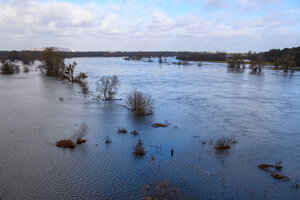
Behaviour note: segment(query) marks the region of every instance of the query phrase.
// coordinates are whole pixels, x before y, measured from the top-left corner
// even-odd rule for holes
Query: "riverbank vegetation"
[[[129,109],[139,115],[149,115],[153,114],[153,100],[151,96],[150,95],[146,95],[136,89],[130,93],[127,97],[127,99],[126,103]]]

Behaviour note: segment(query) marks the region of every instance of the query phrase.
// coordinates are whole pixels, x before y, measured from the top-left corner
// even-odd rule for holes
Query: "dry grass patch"
[[[127,129],[118,127],[118,133],[124,133],[124,134],[128,132]]]
[[[134,130],[130,132],[130,133],[134,135],[138,135],[140,133],[138,131]]]
[[[70,149],[75,148],[75,144],[72,140],[68,139],[64,139],[59,141],[56,143],[56,146],[63,148],[72,148]]]
[[[224,136],[222,137],[221,137],[215,140],[214,147],[215,149],[220,151],[230,149],[232,144],[237,143],[237,140],[233,139],[235,138],[229,137]]]
[[[152,124],[153,129],[154,128],[163,127],[168,127],[168,124],[156,123]]]

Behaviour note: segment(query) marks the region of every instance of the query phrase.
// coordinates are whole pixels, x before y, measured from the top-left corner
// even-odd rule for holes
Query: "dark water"
[[[300,199],[300,191],[291,186],[300,182],[300,73],[296,72],[293,76],[285,76],[280,72],[265,69],[260,75],[250,74],[247,70],[243,73],[234,73],[227,70],[224,64],[206,63],[200,68],[195,65],[187,67],[143,62],[125,61],[121,58],[80,58],[66,61],[70,62],[76,60],[78,64],[77,70],[88,72],[89,76],[88,80],[91,91],[95,91],[95,83],[101,76],[118,75],[121,85],[117,97],[125,99],[130,90],[137,88],[146,93],[151,94],[155,101],[154,115],[138,118],[123,106],[125,101],[100,102],[82,96],[79,86],[46,77],[36,72],[0,77],[0,199],[141,199],[144,195],[142,186],[149,185],[152,192],[156,192],[155,184],[165,182],[171,187],[179,187],[177,199]],[[73,150],[56,148],[55,144],[57,140],[70,137],[81,122],[86,122],[89,127],[88,142],[77,147]],[[258,169],[257,165],[264,163],[273,164],[277,161],[282,161],[283,168],[281,173],[290,177],[289,182],[273,179],[268,172]],[[225,135],[235,137],[238,141],[230,150],[220,153],[215,151],[209,140]],[[143,157],[137,157],[132,154],[132,148],[141,138],[148,153]],[[139,135],[117,134],[118,126],[131,130],[139,130]],[[154,129],[150,125],[155,122],[164,122],[168,120],[170,127]],[[110,145],[104,143],[107,136],[113,141]],[[174,156],[169,155],[174,148]],[[61,96],[65,101],[58,101]],[[208,144],[201,144],[204,139]]]

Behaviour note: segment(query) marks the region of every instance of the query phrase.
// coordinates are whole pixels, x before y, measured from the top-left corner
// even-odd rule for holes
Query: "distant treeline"
[[[135,57],[140,58],[147,57],[145,58],[156,57],[175,57],[179,60],[186,61],[228,61],[228,58],[232,57],[235,54],[223,52],[210,53],[212,52],[183,52],[167,51],[145,52],[138,51],[126,52],[119,51],[115,52],[103,51],[90,51],[88,52],[60,52],[64,58],[83,57],[124,57],[133,58]],[[258,56],[263,56],[266,62],[275,63],[280,63],[282,58],[288,55],[295,57],[296,66],[300,66],[300,47],[293,47],[295,48],[276,49],[272,49],[266,52],[257,53],[253,52],[244,53],[240,54],[243,59],[253,60]],[[20,60],[25,63],[31,62],[33,60],[40,60],[41,56],[41,51],[0,51],[0,59],[3,60],[7,59],[12,61],[16,60]]]
[[[262,53],[264,56],[266,61],[269,62],[273,63],[275,64],[279,62],[279,65],[281,61],[280,59],[288,55],[289,55],[296,58],[295,59],[296,66],[300,66],[300,47],[296,47],[292,48],[285,48],[281,50],[279,49],[272,49],[266,52],[262,52]]]
[[[177,57],[175,57],[179,60],[188,61],[226,61],[226,58],[228,54],[224,52],[218,52],[214,53],[206,52],[184,52],[182,53],[178,53]]]

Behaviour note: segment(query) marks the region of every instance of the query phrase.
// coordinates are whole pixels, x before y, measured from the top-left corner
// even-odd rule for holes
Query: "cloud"
[[[272,4],[280,5],[280,0],[223,0],[190,0],[186,1],[176,0],[176,7],[172,7],[175,0],[146,1],[122,0],[107,3],[87,2],[80,4],[55,0],[26,0],[22,1],[12,0],[0,0],[0,49],[31,49],[46,46],[62,46],[79,50],[212,50],[225,50],[229,51],[238,50],[264,50],[275,47],[284,47],[290,45],[294,40],[294,45],[300,45],[299,8],[283,10],[271,10]],[[185,6],[191,9],[196,8],[195,12],[180,12],[180,6]],[[264,8],[265,12],[257,11]],[[250,16],[247,12],[251,12]]]

